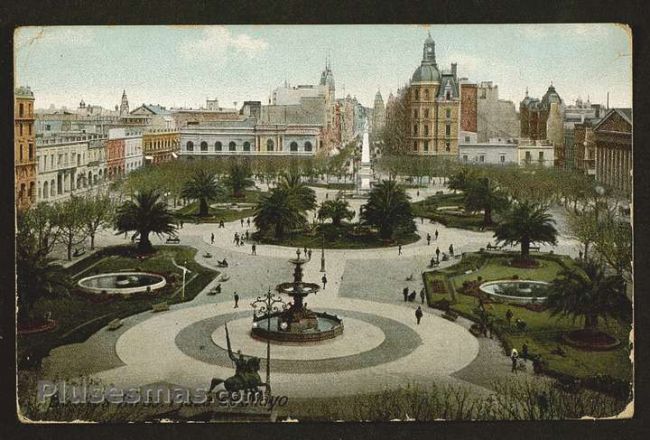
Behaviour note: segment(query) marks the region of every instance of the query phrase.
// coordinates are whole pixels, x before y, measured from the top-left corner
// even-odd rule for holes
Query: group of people
[[[427,245],[430,245],[432,238],[431,234],[427,233]],[[434,233],[435,238],[436,242],[438,239],[439,233],[437,229],[436,229]]]

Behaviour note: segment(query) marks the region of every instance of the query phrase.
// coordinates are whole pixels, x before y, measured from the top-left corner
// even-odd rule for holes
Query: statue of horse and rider
[[[219,378],[213,378],[210,385],[208,392],[212,392],[217,386],[223,383],[225,390],[229,392],[246,391],[257,392],[259,387],[269,387],[266,383],[262,382],[259,372],[260,366],[260,358],[252,356],[244,356],[239,349],[236,356],[232,352],[227,324],[225,325],[228,354],[235,366],[235,375],[224,380]]]

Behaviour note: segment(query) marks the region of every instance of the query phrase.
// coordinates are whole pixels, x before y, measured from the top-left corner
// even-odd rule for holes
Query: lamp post
[[[286,304],[279,296],[272,294],[270,287],[264,296],[258,296],[256,300],[251,303],[251,305],[254,311],[254,319],[265,314],[267,319],[267,341],[266,376],[266,382],[267,395],[271,395],[270,374],[270,339],[268,335],[270,332],[270,322],[271,314],[286,309]],[[254,321],[254,325],[256,325],[256,321]]]
[[[321,263],[320,272],[325,272],[325,263],[324,244],[324,234],[322,234],[322,238],[321,257]]]
[[[182,270],[183,274],[182,283],[181,295],[181,299],[184,300],[185,298],[185,289],[186,273],[191,271],[184,266],[178,265],[172,257],[172,263],[177,267]],[[187,261],[184,261],[185,266],[187,263]]]

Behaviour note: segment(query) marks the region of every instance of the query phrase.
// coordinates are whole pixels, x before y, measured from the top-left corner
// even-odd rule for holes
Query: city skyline
[[[528,88],[531,97],[541,97],[552,82],[567,105],[579,98],[606,105],[606,95],[610,93],[610,107],[632,107],[631,37],[627,28],[613,24],[535,25],[451,25],[278,26],[140,26],[96,27],[20,27],[15,34],[15,85],[28,85],[35,91],[37,108],[60,107],[75,108],[82,99],[87,103],[111,109],[118,103],[122,90],[126,90],[133,109],[142,103],[178,107],[201,107],[207,98],[217,98],[223,107],[241,106],[245,100],[258,100],[266,104],[273,89],[287,82],[292,85],[316,83],[329,55],[336,83],[337,97],[356,96],[363,105],[371,107],[376,91],[380,90],[385,98],[399,86],[407,83],[421,59],[422,43],[429,31],[436,43],[436,57],[439,68],[449,69],[451,63],[458,63],[459,76],[474,82],[490,81],[499,86],[500,98],[519,103]]]

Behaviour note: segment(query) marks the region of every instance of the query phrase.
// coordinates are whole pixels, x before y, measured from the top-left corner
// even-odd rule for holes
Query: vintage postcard
[[[448,25],[67,26],[19,27],[14,32],[14,145],[17,279],[16,302],[17,415],[22,422],[295,422],[553,420],[633,417],[634,409],[632,190],[632,32],[625,24]]]

